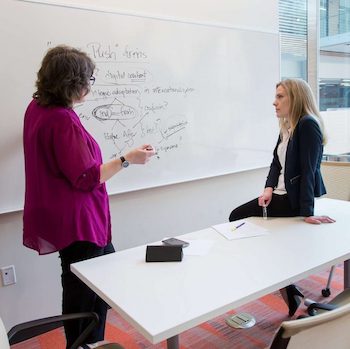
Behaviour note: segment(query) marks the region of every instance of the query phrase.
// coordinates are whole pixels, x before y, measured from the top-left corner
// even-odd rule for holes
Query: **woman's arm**
[[[258,201],[259,206],[265,206],[265,207],[269,205],[272,199],[273,188],[271,187],[265,187],[265,188],[262,194],[259,196]]]
[[[322,153],[323,146],[322,143],[322,134],[318,124],[312,117],[305,117],[300,120],[299,131],[299,157],[301,173],[300,180],[300,189],[299,200],[300,212],[302,216],[312,216],[314,209],[314,197],[315,175]]]
[[[273,159],[271,163],[269,171],[265,185],[265,188],[275,188],[278,182],[278,180],[281,170],[281,165],[278,159],[277,150],[277,148],[281,140],[279,136],[275,149],[273,153]]]
[[[144,164],[149,161],[150,157],[151,157],[156,153],[151,145],[143,145],[143,146],[132,150],[123,157],[131,164]],[[100,168],[100,183],[104,183],[117,173],[122,169],[122,163],[120,159],[114,159],[108,162],[101,165]]]
[[[336,221],[328,216],[314,216],[314,197],[315,175],[322,153],[323,146],[322,143],[323,140],[322,133],[318,124],[315,120],[309,118],[300,121],[300,154],[301,172],[300,195],[300,212],[302,216],[305,216],[304,221],[311,224],[332,223]]]
[[[335,222],[335,220],[328,216],[308,216],[310,217],[305,217],[304,220],[306,223],[315,224],[327,223],[331,223]]]

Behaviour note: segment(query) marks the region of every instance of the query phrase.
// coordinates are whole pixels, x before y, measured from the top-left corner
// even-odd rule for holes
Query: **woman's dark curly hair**
[[[72,107],[74,101],[81,98],[83,93],[85,96],[90,90],[90,79],[95,68],[95,64],[87,54],[77,49],[65,45],[62,45],[49,49],[47,53],[43,59],[41,67],[37,75],[37,79],[36,83],[37,91],[33,94],[33,98],[35,98],[41,106],[55,106]]]

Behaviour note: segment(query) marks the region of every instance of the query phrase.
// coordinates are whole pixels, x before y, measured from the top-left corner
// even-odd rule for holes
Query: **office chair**
[[[85,340],[90,333],[98,323],[99,319],[97,313],[80,313],[60,315],[26,322],[15,326],[7,333],[1,318],[0,319],[0,349],[10,349],[10,345],[16,344],[63,326],[63,321],[72,321],[80,319],[87,319],[89,322],[85,329],[72,345],[70,349],[77,349]],[[124,349],[122,346],[116,343],[111,343],[99,346],[95,349]]]
[[[333,161],[329,156],[325,155],[325,159],[321,162],[321,171],[324,182],[326,187],[327,193],[324,197],[342,200],[350,201],[350,183],[349,179],[350,171],[350,162],[339,161]],[[326,286],[321,292],[323,297],[329,297],[331,293],[330,286],[335,266],[332,266],[329,274]]]
[[[342,349],[349,348],[350,338],[349,324],[350,320],[350,288],[341,293],[329,303],[318,303],[307,300],[308,305],[308,312],[311,316],[295,320],[287,321],[282,322],[278,331],[269,349],[307,349],[311,348],[318,349],[326,349],[333,348]]]
[[[314,316],[340,307],[346,305],[350,303],[350,288],[347,288],[336,296],[336,297],[329,302],[327,303],[321,303],[315,302],[309,299],[305,299],[304,304],[308,307],[307,311],[310,316]]]

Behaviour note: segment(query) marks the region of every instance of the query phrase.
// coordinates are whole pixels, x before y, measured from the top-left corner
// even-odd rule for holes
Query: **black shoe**
[[[304,296],[296,286],[292,284],[286,287],[286,292],[288,300],[289,314],[289,316],[293,316],[298,308],[301,302],[301,298],[304,298]]]

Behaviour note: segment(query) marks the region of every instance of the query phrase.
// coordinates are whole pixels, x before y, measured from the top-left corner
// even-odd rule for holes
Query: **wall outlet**
[[[17,283],[16,282],[16,278],[15,269],[14,265],[9,265],[11,266],[8,266],[0,268],[1,273],[2,281],[3,286],[6,286]]]

